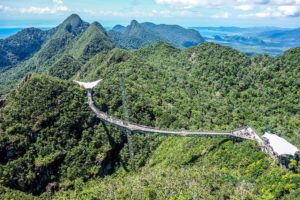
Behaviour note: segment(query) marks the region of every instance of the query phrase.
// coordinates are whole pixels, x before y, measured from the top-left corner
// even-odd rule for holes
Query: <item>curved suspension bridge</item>
[[[289,143],[285,140],[275,135],[275,136],[279,138],[275,138],[273,146],[272,145],[272,141],[268,140],[274,138],[272,134],[266,134],[265,133],[266,137],[261,138],[256,132],[254,128],[248,126],[236,130],[230,131],[219,132],[209,131],[194,131],[182,130],[178,131],[174,130],[164,130],[142,125],[136,124],[129,121],[125,120],[118,119],[108,115],[108,114],[101,111],[96,107],[93,101],[92,95],[93,89],[100,81],[84,83],[86,82],[74,81],[87,90],[88,103],[90,108],[101,121],[108,123],[112,125],[126,130],[132,133],[139,133],[152,134],[152,133],[164,135],[190,136],[227,136],[244,139],[256,141],[263,151],[273,156],[279,156],[282,154],[289,154],[294,156],[299,150],[293,145]],[[277,149],[280,142],[282,147],[283,144],[285,149],[284,153],[280,153]],[[267,137],[271,135],[272,137]],[[280,138],[280,140],[277,139]]]

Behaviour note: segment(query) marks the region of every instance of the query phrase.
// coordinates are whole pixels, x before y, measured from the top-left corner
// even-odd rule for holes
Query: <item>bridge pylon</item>
[[[128,103],[127,95],[125,85],[125,74],[121,73],[120,76],[120,89],[122,96],[123,113],[123,117],[125,121],[129,121]],[[132,142],[131,131],[127,129],[125,131],[126,133],[129,149],[131,164],[132,171],[133,170],[135,170],[134,153],[133,145]]]

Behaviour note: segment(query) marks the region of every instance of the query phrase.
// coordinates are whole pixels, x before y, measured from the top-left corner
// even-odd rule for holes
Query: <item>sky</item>
[[[40,27],[51,27],[56,26],[72,13],[76,13],[80,15],[83,20],[90,22],[97,21],[107,27],[111,27],[117,24],[128,25],[133,18],[140,22],[144,22],[148,21],[156,23],[177,24],[187,27],[198,26],[238,26],[242,27],[263,26],[290,27],[289,28],[300,27],[300,0],[12,0],[0,0],[0,27],[27,27],[31,26]]]

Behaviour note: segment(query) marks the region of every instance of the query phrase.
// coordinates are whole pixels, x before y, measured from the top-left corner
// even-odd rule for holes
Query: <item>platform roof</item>
[[[98,81],[90,82],[86,82],[74,81],[77,83],[81,86],[85,88],[86,89],[91,89],[95,87],[101,80],[96,80]]]
[[[294,156],[297,151],[298,153],[299,149],[295,146],[293,145],[283,138],[278,136],[274,134],[269,133],[265,133],[262,137],[268,139],[269,142],[271,147],[273,148],[274,152],[278,154],[279,155],[292,155]]]

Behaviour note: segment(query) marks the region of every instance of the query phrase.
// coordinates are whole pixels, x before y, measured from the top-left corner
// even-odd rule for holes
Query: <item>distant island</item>
[[[203,36],[206,40],[212,42],[216,42],[220,44],[232,47],[246,53],[248,55],[264,54],[268,54],[274,56],[279,55],[290,48],[300,46],[300,39],[299,41],[300,30],[299,28],[295,29],[290,28],[268,27],[251,27],[247,28],[235,27],[193,27],[193,29],[198,30]]]

